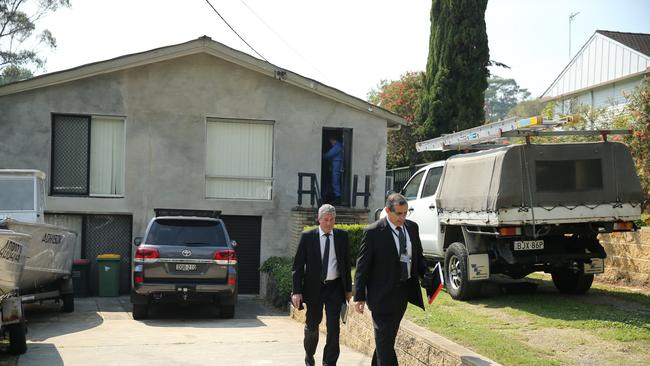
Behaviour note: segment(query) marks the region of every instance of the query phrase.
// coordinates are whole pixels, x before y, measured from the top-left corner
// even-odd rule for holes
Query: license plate
[[[194,271],[197,269],[197,265],[195,264],[176,264],[176,267],[175,267],[177,271]]]
[[[543,250],[544,248],[544,241],[542,240],[527,240],[523,241],[515,241],[514,244],[514,250],[516,251],[533,250]]]

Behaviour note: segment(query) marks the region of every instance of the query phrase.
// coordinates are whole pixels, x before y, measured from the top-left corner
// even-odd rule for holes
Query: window
[[[34,186],[32,177],[23,178],[15,177],[0,178],[0,192],[3,192],[0,196],[0,208],[4,211],[30,211],[35,209],[34,204]]]
[[[583,160],[543,161],[536,161],[536,187],[538,192],[576,192],[603,189],[602,165],[600,159],[585,159]]]
[[[273,124],[269,121],[260,121],[224,119],[207,119],[206,174],[206,198],[232,198],[270,200],[272,196]]]
[[[417,199],[417,195],[420,184],[423,177],[424,171],[423,171],[416,174],[407,184],[402,190],[402,194],[409,200],[413,200]]]
[[[436,167],[430,169],[425,180],[425,181],[421,197],[423,198],[426,197],[433,196],[436,192],[442,173],[443,167]]]
[[[89,195],[96,196],[122,196],[124,192],[124,119],[113,117],[69,115],[53,115],[52,134],[51,194]]]

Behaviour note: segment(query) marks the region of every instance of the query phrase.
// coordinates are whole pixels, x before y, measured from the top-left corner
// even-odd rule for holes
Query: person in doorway
[[[372,365],[387,366],[394,366],[398,364],[394,346],[400,323],[409,302],[424,309],[424,305],[418,278],[423,277],[427,269],[419,236],[419,229],[415,222],[405,219],[408,212],[408,203],[405,197],[398,193],[392,193],[386,200],[385,209],[387,216],[368,226],[363,233],[356,270],[355,285],[355,308],[357,312],[363,313],[366,302],[372,313],[375,339],[375,349],[372,360]]]
[[[304,331],[305,365],[315,365],[314,357],[319,337],[319,325],[322,319],[324,306],[326,315],[327,336],[323,354],[323,365],[336,365],[340,352],[339,338],[340,330],[339,318],[343,302],[349,301],[352,296],[351,271],[350,256],[347,231],[334,228],[336,213],[335,207],[329,204],[325,204],[318,209],[318,227],[302,233],[294,260],[292,271],[293,290],[291,299],[293,307],[301,310],[303,302],[307,305],[306,321]]]
[[[331,146],[327,152],[322,157],[329,163],[329,167],[331,174],[331,189],[333,197],[333,204],[337,205],[341,203],[341,177],[343,158],[343,148],[341,143],[333,136],[329,138]]]

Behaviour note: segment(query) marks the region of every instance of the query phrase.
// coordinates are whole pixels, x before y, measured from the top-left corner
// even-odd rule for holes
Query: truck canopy
[[[536,144],[512,145],[474,153],[456,155],[449,158],[444,169],[436,201],[440,212],[497,212],[501,209],[520,207],[569,207],[624,203],[641,204],[643,194],[630,152],[624,144],[613,142]]]

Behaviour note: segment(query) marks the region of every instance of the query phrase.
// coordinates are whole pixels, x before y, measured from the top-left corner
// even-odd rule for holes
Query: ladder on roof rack
[[[498,147],[504,145],[495,143],[498,139],[506,137],[525,137],[528,144],[530,136],[555,136],[578,135],[601,135],[605,141],[608,134],[631,134],[630,130],[602,130],[580,131],[542,131],[553,128],[574,120],[569,116],[557,119],[545,119],[539,116],[522,119],[512,118],[496,122],[445,135],[432,139],[416,143],[416,148],[418,152],[427,151],[442,151],[472,149],[474,150]]]

